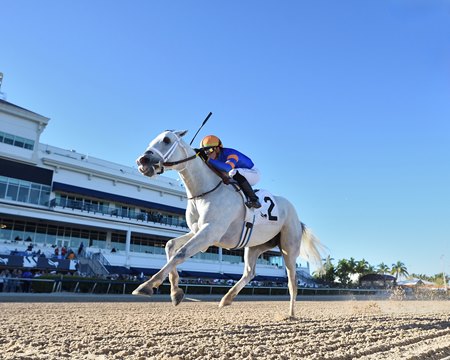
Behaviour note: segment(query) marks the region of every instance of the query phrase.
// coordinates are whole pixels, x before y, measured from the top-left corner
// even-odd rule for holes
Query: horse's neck
[[[200,195],[213,189],[218,183],[220,179],[214,172],[210,170],[204,162],[198,156],[194,160],[187,162],[185,167],[179,171],[180,176],[184,183],[186,188],[188,197],[194,197]]]

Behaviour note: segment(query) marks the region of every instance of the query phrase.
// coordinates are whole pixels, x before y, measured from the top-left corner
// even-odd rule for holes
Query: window
[[[14,146],[22,148],[24,147],[24,139],[20,137],[15,137],[14,142]]]
[[[13,179],[9,179],[6,195],[6,199],[15,201],[17,200],[17,196],[19,185],[19,180]]]
[[[3,141],[6,144],[13,145],[14,143],[14,136],[10,134],[5,134]]]
[[[47,206],[49,205],[50,196],[51,190],[50,186],[43,185],[22,180],[0,176],[0,198],[3,198],[7,200],[17,201]]]
[[[56,242],[57,227],[52,225],[48,225],[47,232],[46,243],[49,244],[55,244]]]
[[[24,202],[28,202],[31,184],[31,183],[23,181],[22,180],[19,184],[19,189],[18,194],[17,201]]]
[[[5,198],[6,194],[7,182],[8,179],[6,177],[0,176],[0,198]]]
[[[24,148],[29,150],[33,150],[34,146],[34,142],[33,140],[24,138],[19,136],[15,136],[15,135],[2,132],[0,132],[0,142],[22,148]]]
[[[45,206],[49,206],[49,205],[51,190],[50,186],[42,185],[41,188],[39,204]]]
[[[29,202],[33,204],[39,204],[39,200],[41,191],[41,185],[36,184],[32,184],[31,187],[30,191]]]
[[[117,250],[125,250],[126,236],[125,234],[113,233],[111,235],[111,248],[115,248]]]
[[[24,148],[29,150],[33,150],[34,146],[34,141],[26,139],[24,139]]]
[[[24,240],[24,234],[25,226],[25,222],[19,221],[15,221],[13,230],[12,235],[13,240],[20,241]]]
[[[10,220],[4,219],[0,219],[0,239],[7,240],[11,240],[12,238],[12,231],[14,222]]]

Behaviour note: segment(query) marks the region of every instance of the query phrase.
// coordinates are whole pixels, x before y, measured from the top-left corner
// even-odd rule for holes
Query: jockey
[[[252,188],[260,179],[260,173],[254,166],[252,160],[245,155],[238,151],[230,148],[224,148],[220,139],[213,135],[208,135],[201,141],[200,146],[205,152],[207,156],[207,162],[219,171],[227,173],[229,177],[233,178],[239,185],[248,199],[246,205],[250,208],[259,208],[262,206]]]

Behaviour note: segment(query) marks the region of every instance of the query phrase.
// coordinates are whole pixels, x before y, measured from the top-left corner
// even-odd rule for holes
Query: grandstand
[[[138,274],[151,275],[161,268],[166,261],[164,248],[167,241],[188,231],[184,215],[187,201],[184,189],[173,179],[162,176],[150,179],[142,176],[135,168],[92,157],[80,152],[40,143],[40,137],[51,119],[0,99],[0,269],[22,268],[45,271],[72,272],[76,271],[89,275],[126,274]],[[243,270],[243,251],[211,247],[206,252],[198,254],[179,266],[180,275],[185,278],[239,279]],[[256,280],[285,281],[286,275],[279,250],[275,248],[263,254],[258,260]],[[299,267],[299,275],[304,282],[310,281],[309,267]],[[66,254],[60,254],[64,247]]]

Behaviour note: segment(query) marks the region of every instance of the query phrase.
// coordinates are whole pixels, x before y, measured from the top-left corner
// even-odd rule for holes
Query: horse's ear
[[[184,130],[180,131],[175,131],[175,134],[179,136],[179,137],[183,137],[188,131],[189,130]]]

